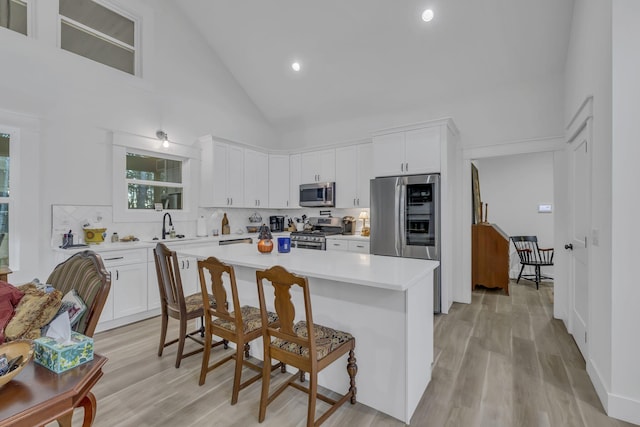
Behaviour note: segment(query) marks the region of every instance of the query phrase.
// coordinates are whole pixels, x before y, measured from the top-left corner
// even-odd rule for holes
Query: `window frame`
[[[164,212],[170,212],[174,221],[191,221],[197,218],[198,185],[197,178],[199,174],[199,152],[196,148],[171,142],[168,148],[163,147],[161,140],[136,135],[114,132],[112,149],[113,157],[113,187],[112,201],[114,222],[148,222],[159,219]],[[126,178],[126,158],[128,152],[156,157],[182,161],[182,209],[164,209],[160,212],[152,209],[128,209],[128,184],[132,181]],[[160,186],[166,183],[159,181],[154,184]]]
[[[19,205],[20,196],[19,165],[21,164],[20,155],[20,129],[0,124],[0,133],[4,133],[10,135],[9,140],[10,157],[10,170],[9,175],[10,189],[8,198],[0,196],[0,203],[7,203],[9,206],[9,267],[12,271],[18,271],[20,268],[20,259],[19,255],[20,241],[18,231],[20,228],[20,216],[17,212]]]
[[[57,47],[62,51],[91,62],[126,75],[134,77],[142,78],[142,19],[141,15],[135,14],[128,10],[123,8],[113,1],[107,0],[90,0],[100,5],[125,18],[134,22],[134,45],[131,46],[112,37],[65,16],[61,14],[57,10]],[[73,26],[96,36],[107,40],[119,46],[125,46],[133,50],[134,56],[134,73],[132,74],[101,62],[62,48],[62,30],[63,20]]]

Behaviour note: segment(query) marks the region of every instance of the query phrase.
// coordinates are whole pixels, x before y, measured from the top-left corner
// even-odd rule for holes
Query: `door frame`
[[[458,302],[471,303],[472,292],[471,287],[471,235],[472,213],[472,192],[471,161],[477,159],[546,152],[554,152],[554,202],[556,211],[554,229],[554,246],[558,247],[559,242],[558,237],[558,220],[565,208],[562,201],[556,193],[558,169],[564,166],[559,160],[563,158],[566,142],[565,136],[542,138],[525,140],[480,147],[467,147],[462,150],[462,164],[461,175],[462,189],[461,193],[462,221],[460,225],[462,232],[462,281],[456,284],[454,291],[454,300]],[[566,281],[559,282],[555,279],[554,284],[555,289],[566,287]],[[554,316],[558,317],[555,312],[556,308],[554,303]],[[554,273],[558,270],[554,267]]]

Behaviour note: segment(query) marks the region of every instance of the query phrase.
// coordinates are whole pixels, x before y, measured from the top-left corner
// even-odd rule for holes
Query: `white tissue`
[[[71,339],[71,332],[70,321],[68,313],[64,312],[59,315],[51,322],[45,336],[55,339],[59,343],[65,345],[74,343]]]

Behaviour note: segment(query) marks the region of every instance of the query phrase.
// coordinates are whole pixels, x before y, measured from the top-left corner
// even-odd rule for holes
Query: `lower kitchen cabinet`
[[[369,240],[354,237],[350,239],[347,237],[341,237],[337,238],[326,238],[326,249],[328,250],[345,251],[361,253],[369,253],[370,248],[370,244]]]
[[[111,290],[101,316],[100,323],[144,312],[147,310],[147,264],[146,249],[137,249],[139,250],[114,251],[102,254],[103,261],[107,270],[111,273]]]

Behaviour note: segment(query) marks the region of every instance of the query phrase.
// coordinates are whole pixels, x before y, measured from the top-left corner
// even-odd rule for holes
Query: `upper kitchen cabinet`
[[[210,135],[199,139],[202,152],[201,164],[200,205],[210,207],[243,207],[244,201],[244,153],[242,148],[227,143],[214,140]]]
[[[268,182],[269,192],[269,208],[287,208],[292,207],[290,201],[290,155],[269,154],[269,178]]]
[[[244,149],[244,206],[249,208],[256,207],[266,208],[269,204],[269,175],[264,173],[269,170],[269,155],[265,153],[249,149]]]
[[[424,173],[437,173],[441,171],[441,149],[442,139],[440,126],[431,126],[425,127],[409,128],[405,130],[392,129],[378,133],[373,138],[373,168],[374,176],[378,177],[383,176],[410,175]]]
[[[304,184],[316,182],[331,182],[335,181],[335,149],[329,149],[318,151],[309,152],[301,154],[301,183]]]
[[[289,207],[294,208],[299,208],[300,184],[302,184],[301,169],[301,154],[293,154],[289,156]]]
[[[370,179],[373,177],[371,164],[373,155],[373,148],[371,143],[339,148],[336,149],[336,208],[369,207]]]

